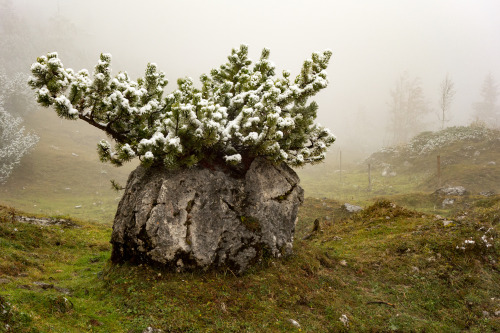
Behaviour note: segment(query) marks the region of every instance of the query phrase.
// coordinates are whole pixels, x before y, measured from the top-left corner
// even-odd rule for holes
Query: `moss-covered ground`
[[[326,199],[306,199],[300,213],[293,256],[285,259],[267,259],[242,276],[235,276],[230,270],[209,272],[173,273],[142,266],[121,265],[115,266],[109,263],[111,225],[75,220],[73,226],[42,226],[14,221],[13,216],[23,214],[8,207],[0,207],[0,332],[141,332],[148,327],[158,328],[166,332],[338,332],[346,331],[445,332],[495,332],[500,330],[500,240],[500,196],[469,196],[458,199],[454,209],[442,212],[444,220],[433,214],[408,209],[387,200],[378,200],[370,204],[361,212],[352,214],[342,210],[339,202]],[[318,217],[322,229],[304,240]],[[416,197],[421,205],[436,199]]]

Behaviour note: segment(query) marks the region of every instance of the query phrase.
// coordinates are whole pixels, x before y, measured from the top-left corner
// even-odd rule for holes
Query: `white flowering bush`
[[[133,82],[125,71],[111,78],[111,55],[102,53],[92,76],[85,69],[78,72],[64,68],[56,53],[50,53],[37,59],[31,68],[33,76],[28,83],[36,92],[38,103],[46,107],[52,106],[60,117],[68,119],[81,119],[94,126],[103,130],[115,141],[114,145],[104,140],[98,144],[98,152],[102,161],[119,165],[138,156],[144,166],[163,165],[168,168],[223,165],[246,167],[256,156],[262,156],[276,163],[285,162],[293,166],[323,161],[327,148],[336,140],[329,130],[315,123],[317,104],[307,100],[328,85],[326,69],[332,52],[314,53],[304,62],[300,74],[291,82],[289,71],[284,71],[281,77],[276,76],[274,64],[269,59],[269,49],[264,49],[260,58],[254,65],[248,57],[248,47],[242,44],[239,49],[233,49],[227,63],[200,76],[201,88],[196,88],[192,78],[177,79],[177,89],[163,97],[168,80],[153,62],[147,65],[145,76]]]

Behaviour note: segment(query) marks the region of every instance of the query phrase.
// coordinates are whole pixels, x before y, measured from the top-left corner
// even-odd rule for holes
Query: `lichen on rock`
[[[276,257],[291,254],[293,238],[299,205],[303,202],[303,191],[299,184],[299,179],[295,172],[285,164],[276,165],[263,158],[256,158],[244,174],[237,176],[221,169],[197,167],[173,171],[139,166],[130,176],[115,218],[111,241],[113,245],[112,260],[116,262],[147,262],[178,270],[203,269],[228,267],[240,274],[265,255]]]

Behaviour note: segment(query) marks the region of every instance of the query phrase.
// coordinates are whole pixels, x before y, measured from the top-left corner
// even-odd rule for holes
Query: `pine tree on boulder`
[[[315,123],[317,104],[307,100],[328,85],[326,70],[332,52],[315,53],[305,61],[299,74],[293,82],[286,70],[281,77],[276,76],[274,64],[269,59],[269,49],[264,49],[259,60],[254,65],[248,57],[248,47],[242,44],[239,49],[233,49],[225,64],[200,77],[201,88],[196,88],[192,78],[177,79],[177,89],[164,96],[164,89],[168,81],[154,63],[147,64],[145,77],[133,82],[125,71],[111,77],[111,55],[102,53],[91,77],[87,69],[78,72],[64,68],[56,52],[37,58],[31,69],[33,76],[28,83],[36,91],[37,103],[54,109],[61,118],[74,120],[81,119],[107,133],[112,142],[104,140],[98,143],[98,153],[101,160],[118,166],[138,156],[141,164],[130,176],[115,217],[112,239],[112,261],[148,262],[174,267],[178,270],[230,266],[240,273],[266,254],[276,257],[290,253],[298,207],[304,198],[298,177],[291,168],[321,162],[325,157],[326,149],[336,140],[329,130]]]

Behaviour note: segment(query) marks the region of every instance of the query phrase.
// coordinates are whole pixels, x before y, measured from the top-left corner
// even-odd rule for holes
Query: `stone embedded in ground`
[[[467,193],[466,189],[462,186],[457,186],[455,187],[443,187],[435,191],[435,194],[442,195],[452,195],[461,196],[467,194]]]
[[[54,285],[52,284],[36,281],[38,282],[33,282],[33,284],[45,290],[48,289],[50,289],[54,288]]]
[[[444,227],[445,226],[452,225],[453,223],[453,221],[451,220],[443,220],[442,222]]]
[[[348,203],[344,203],[344,205],[342,205],[342,208],[351,213],[359,212],[359,211],[363,210],[363,208],[359,206],[353,205]]]
[[[442,203],[442,208],[446,208],[448,206],[452,206],[455,202],[455,200],[450,198],[445,198]]]
[[[39,218],[24,216],[15,216],[14,218],[17,222],[34,224],[44,226],[55,225],[59,225],[65,227],[73,227],[78,228],[79,226],[70,220],[59,218]]]
[[[293,170],[284,164],[277,166],[262,158],[256,158],[243,176],[231,175],[223,171],[197,167],[191,169],[172,171],[151,168],[147,169],[140,166],[130,175],[115,218],[111,242],[113,246],[112,258],[114,262],[130,261],[151,263],[180,270],[189,269],[205,269],[217,267],[229,267],[240,274],[264,255],[278,257],[291,253],[293,238],[299,205],[303,202],[303,190],[298,184],[300,180]]]

